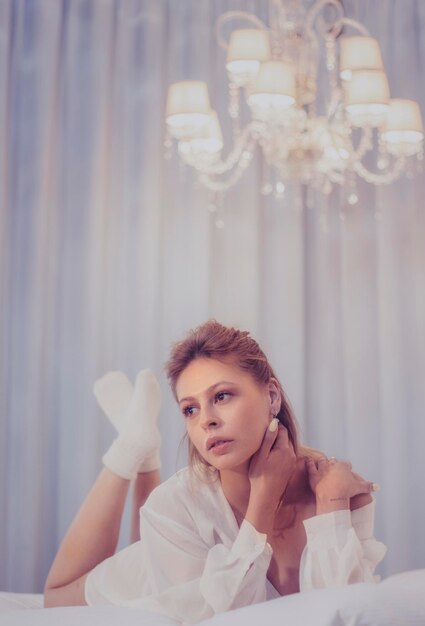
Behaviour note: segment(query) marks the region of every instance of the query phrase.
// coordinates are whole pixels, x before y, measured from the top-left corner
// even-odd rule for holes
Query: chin
[[[248,471],[249,465],[252,455],[232,455],[224,455],[221,457],[212,461],[209,458],[208,462],[219,471],[224,471],[239,470]]]

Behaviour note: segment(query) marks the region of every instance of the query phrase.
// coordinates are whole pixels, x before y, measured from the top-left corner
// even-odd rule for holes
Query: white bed
[[[390,577],[378,584],[361,583],[335,589],[326,589],[288,596],[224,613],[202,622],[203,626],[425,626],[425,569],[406,572]],[[42,609],[42,595],[26,594],[0,593],[0,626],[118,626],[177,626],[178,622],[159,615],[134,609],[108,606],[90,607],[73,607]]]

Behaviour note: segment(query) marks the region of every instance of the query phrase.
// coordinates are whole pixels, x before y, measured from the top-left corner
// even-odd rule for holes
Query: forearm
[[[355,496],[350,499],[350,510],[353,511],[357,509],[361,508],[371,503],[373,499],[371,493],[366,493],[368,494],[359,494]]]
[[[359,494],[351,498],[343,494],[335,493],[337,494],[330,494],[319,492],[316,495],[316,511],[317,515],[325,513],[348,509],[352,510],[352,511],[362,507],[368,504],[372,501],[372,497],[370,493]]]
[[[144,472],[138,474],[134,484],[132,499],[131,533],[131,542],[134,543],[140,539],[140,508],[145,502],[150,493],[160,484],[160,475],[159,470],[152,470],[154,471]]]
[[[273,528],[277,505],[275,505],[269,501],[265,502],[261,500],[251,497],[245,515],[245,519],[255,527],[258,532],[270,535]]]
[[[316,514],[318,515],[341,510],[345,510],[350,508],[350,498],[342,495],[336,495],[320,494],[316,493]]]
[[[97,564],[114,554],[118,540],[122,514],[129,485],[129,481],[117,476],[108,470],[103,469],[83,504],[65,536],[50,570],[45,587],[45,596],[46,606],[52,606],[51,601],[58,605],[81,603],[73,601],[81,599],[81,588],[84,584],[85,575],[89,573]]]

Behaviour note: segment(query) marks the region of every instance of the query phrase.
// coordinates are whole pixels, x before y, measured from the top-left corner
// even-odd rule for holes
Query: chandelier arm
[[[353,151],[350,156],[350,160],[354,163],[360,162],[369,150],[371,146],[372,134],[372,128],[369,126],[361,128],[362,134],[356,150],[353,145]]]
[[[339,16],[339,19],[335,20],[331,27],[331,31],[327,31],[332,33],[335,38],[338,36],[342,28],[342,24],[344,19],[344,10],[340,0],[318,0],[309,10],[306,15],[305,28],[311,38],[317,39],[317,35],[315,33],[314,24],[319,15],[320,15],[326,6],[333,6]],[[321,24],[322,30],[324,25],[322,22]],[[323,36],[326,33],[322,32]]]
[[[199,178],[200,182],[211,191],[218,192],[224,191],[235,185],[239,181],[243,174],[251,159],[251,157],[245,162],[240,161],[227,178],[223,178],[220,180],[215,179],[210,175],[204,172],[200,173]]]
[[[216,22],[215,33],[217,41],[220,47],[226,51],[228,50],[228,42],[223,35],[223,26],[230,21],[238,19],[247,21],[264,30],[269,30],[268,26],[259,18],[249,12],[239,11],[229,11],[219,16]]]
[[[227,190],[236,184],[240,179],[244,171],[243,168],[238,168],[231,174],[233,175],[229,177],[224,181],[220,181],[214,180],[209,176],[205,174],[201,174],[199,177],[200,182],[209,190],[215,192],[222,192]]]
[[[336,184],[343,185],[345,181],[345,179],[344,175],[337,171],[333,170],[331,170],[328,175],[328,177],[331,182],[332,183]]]
[[[365,27],[359,22],[353,19],[345,17],[344,16],[341,20],[341,24],[344,25],[352,27],[363,35],[368,36],[370,36],[370,33],[366,27]]]
[[[341,109],[342,105],[341,103],[342,97],[341,88],[337,85],[332,87],[332,91],[329,102],[327,107],[326,116],[327,120],[330,122],[335,118]]]
[[[250,139],[252,139],[255,145],[256,141],[252,136],[257,127],[256,122],[250,122],[245,128],[238,139],[237,143],[228,155],[225,160],[221,160],[211,165],[200,165],[196,157],[190,157],[185,159],[188,164],[194,167],[203,174],[210,175],[220,175],[232,170],[239,161],[244,150],[245,150]]]
[[[353,168],[356,173],[367,182],[375,185],[382,184],[389,184],[399,177],[404,167],[406,161],[405,157],[399,157],[394,163],[392,169],[380,174],[372,172],[365,167],[361,161],[354,162]]]

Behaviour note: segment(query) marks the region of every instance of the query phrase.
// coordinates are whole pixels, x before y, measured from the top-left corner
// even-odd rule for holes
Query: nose
[[[216,413],[214,412],[213,408],[209,408],[202,411],[200,422],[202,427],[207,430],[211,428],[217,428],[220,424],[220,419]]]

